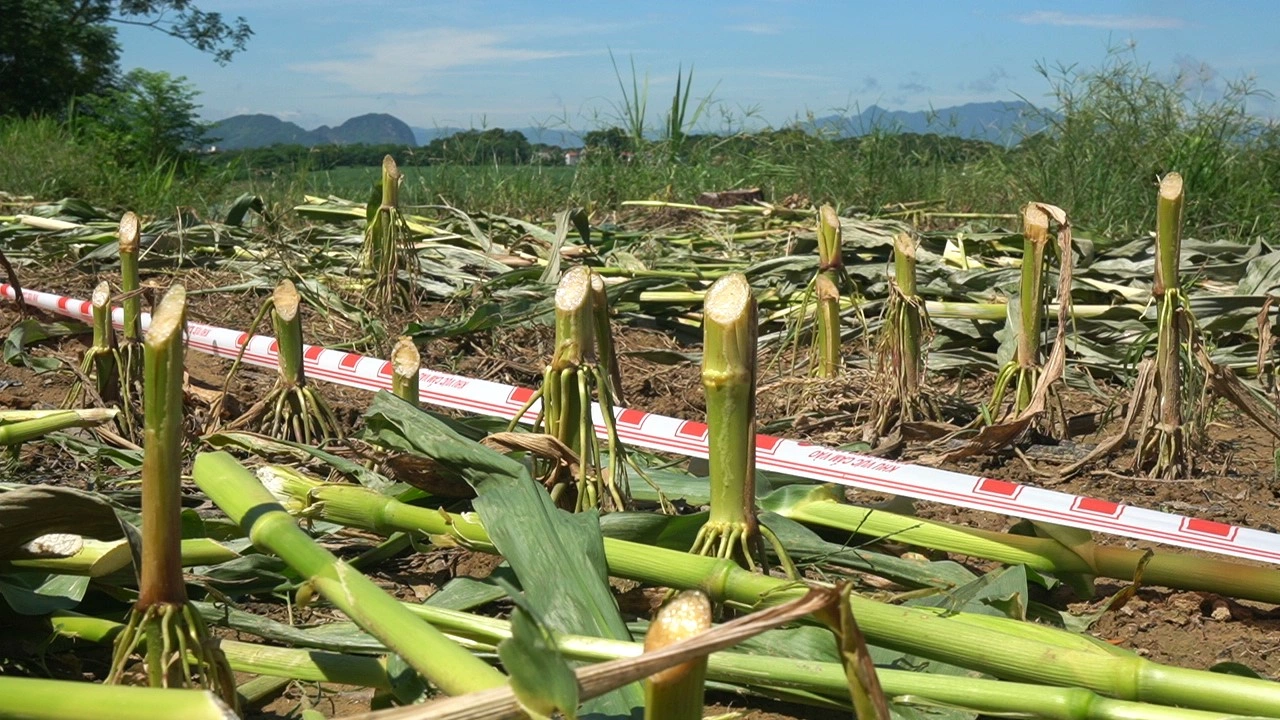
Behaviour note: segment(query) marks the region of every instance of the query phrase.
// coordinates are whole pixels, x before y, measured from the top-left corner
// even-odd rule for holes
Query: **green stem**
[[[87,409],[70,409],[53,411],[40,417],[10,422],[0,422],[0,446],[16,445],[40,438],[50,433],[71,428],[85,428],[98,426],[114,419],[118,416],[119,410],[112,408],[89,408]]]
[[[795,521],[857,533],[861,535],[1010,564],[1022,564],[1039,571],[1060,574],[1092,574],[1120,580],[1132,580],[1145,551],[1120,546],[1091,544],[1074,550],[1053,539],[995,532],[895,514],[841,503],[828,490],[819,488],[796,500],[765,501],[766,508]],[[1142,573],[1143,584],[1188,590],[1218,593],[1232,597],[1280,605],[1280,571],[1270,567],[1247,565],[1214,558],[1159,551],[1149,560]]]
[[[121,292],[125,297],[122,303],[124,316],[123,337],[125,345],[137,344],[141,342],[141,299],[138,293],[140,286],[139,270],[140,224],[139,218],[132,212],[126,212],[121,218],[118,231],[121,269]]]
[[[275,553],[310,582],[317,592],[404,659],[408,664],[447,694],[456,695],[502,685],[507,681],[503,675],[450,640],[433,627],[414,617],[374,583],[320,546],[304,533],[253,475],[227,453],[200,453],[193,469],[194,481],[225,513],[241,526],[255,545]]]
[[[824,273],[815,279],[815,292],[817,304],[817,375],[826,378],[837,377],[841,363],[840,298],[837,287]]]
[[[143,611],[155,605],[166,604],[182,605],[187,601],[182,571],[181,546],[181,477],[184,413],[183,398],[184,347],[183,339],[186,317],[185,289],[179,284],[171,287],[156,309],[144,342],[144,449],[142,474],[142,563],[137,609]]]
[[[620,405],[624,405],[622,381],[610,320],[609,303],[605,285],[602,276],[593,269],[591,276],[592,309],[594,324],[594,333],[599,363],[606,371],[610,386],[610,402]]]
[[[303,340],[300,313],[300,297],[293,282],[285,278],[278,284],[273,293],[272,319],[278,347],[278,365],[280,378],[286,388],[303,387],[306,383],[303,360]]]
[[[856,596],[850,598],[851,608],[871,644],[1016,681],[1084,688],[1123,700],[1181,706],[1219,712],[1280,717],[1280,683],[1162,665],[1131,654],[1115,654],[1082,645],[1082,636],[1045,626],[1033,626],[1009,619],[888,605]],[[606,537],[603,541],[611,574],[645,583],[682,589],[702,589],[714,600],[753,608],[785,602],[803,593],[802,585],[744,570],[732,561],[698,556]],[[331,521],[383,532],[399,530],[449,536],[471,549],[492,552],[487,533],[474,516],[451,515],[439,510],[409,506],[361,487],[328,485],[316,491],[313,511]],[[338,493],[359,497],[341,515],[333,514]],[[840,691],[848,693],[842,668],[835,664]],[[887,692],[895,695],[886,675],[880,676]],[[299,500],[305,505],[310,499],[304,494]],[[1058,715],[1074,719],[1081,715]]]
[[[754,567],[757,559],[764,558],[755,505],[755,395],[757,364],[757,306],[746,277],[736,272],[719,279],[707,293],[704,305],[704,349],[701,374],[706,403],[709,451],[710,515],[695,541],[695,552],[723,558],[735,558],[745,566]]]
[[[1158,325],[1156,390],[1158,401],[1158,425],[1156,431],[1158,451],[1154,474],[1171,478],[1182,474],[1185,469],[1182,405],[1182,374],[1180,352],[1180,318],[1182,311],[1180,300],[1179,265],[1183,203],[1183,182],[1179,173],[1169,173],[1160,182],[1157,205],[1157,244],[1154,295],[1160,306],[1160,317]],[[1146,445],[1148,439],[1144,438],[1139,441]]]
[[[103,685],[81,682],[0,676],[0,697],[4,698],[0,716],[33,720],[82,720],[89,717],[98,720],[167,720],[173,718],[196,720],[236,720],[236,714],[210,692],[200,690],[164,689]]]

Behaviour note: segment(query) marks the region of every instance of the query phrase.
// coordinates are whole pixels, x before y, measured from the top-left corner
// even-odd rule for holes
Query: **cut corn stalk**
[[[940,704],[993,715],[1016,714],[1056,720],[1244,720],[1244,716],[1111,699],[1082,688],[1059,687],[881,668],[876,671],[885,695],[904,704]],[[387,690],[391,684],[384,659],[308,649],[287,649],[227,640],[222,643],[231,666],[237,671],[309,682],[329,682]],[[841,664],[728,651],[708,655],[706,679],[764,690],[775,689],[798,690],[837,700],[849,696],[846,676]],[[492,653],[498,643],[511,636],[510,622],[417,603],[408,603],[404,606],[474,651]],[[638,657],[644,649],[641,643],[554,633],[556,648],[569,659],[599,661]],[[55,633],[65,637],[92,642],[109,641],[123,626],[108,620],[59,611],[51,618]]]
[[[432,626],[416,618],[364,575],[320,546],[304,533],[253,475],[227,453],[200,453],[193,469],[194,480],[216,505],[241,527],[256,546],[267,549],[279,556],[304,578],[315,591],[347,615],[364,630],[383,642],[425,678],[451,696],[504,685],[506,680],[503,675],[444,636]]]
[[[64,407],[69,407],[83,403],[96,401],[108,406],[123,407],[121,389],[121,373],[123,363],[111,321],[111,295],[109,283],[103,281],[96,286],[91,296],[91,309],[93,320],[93,340],[82,360],[80,375],[94,382],[92,393],[87,393],[82,380],[78,378],[73,384],[64,402]],[[123,416],[127,418],[129,413],[124,411]],[[127,428],[127,423],[121,423],[122,427]]]
[[[93,578],[104,577],[128,567],[132,561],[129,545],[126,540],[104,541],[81,537],[73,553],[42,557],[29,557],[7,560],[7,564],[17,568],[36,569],[59,574],[85,576]],[[181,562],[184,567],[220,564],[240,557],[239,553],[216,541],[208,538],[193,538],[181,540]]]
[[[121,684],[129,662],[145,635],[163,640],[146,645],[144,669],[150,686],[167,688],[198,687],[209,689],[234,709],[237,702],[234,677],[202,618],[188,603],[182,570],[181,473],[184,415],[183,399],[183,334],[186,318],[185,289],[175,284],[158,305],[144,342],[144,456],[142,472],[142,540],[139,594],[124,631],[117,639],[108,683]]]
[[[141,292],[139,271],[140,219],[132,212],[126,212],[121,218],[118,229],[118,243],[121,271],[120,289],[123,312],[123,327],[120,348],[122,360],[122,378],[123,390],[127,398],[135,397],[134,389],[139,380],[142,369]]]
[[[1188,312],[1181,295],[1179,267],[1184,190],[1181,175],[1171,172],[1161,180],[1158,190],[1155,276],[1153,295],[1159,307],[1154,382],[1157,409],[1152,423],[1145,419],[1135,460],[1136,465],[1149,466],[1152,476],[1170,479],[1187,476],[1191,472],[1193,457],[1188,441],[1188,428],[1184,426],[1184,405],[1187,401],[1183,380],[1184,344],[1189,334]]]
[[[831,488],[821,487],[807,490],[797,487],[777,491],[762,502],[765,508],[794,521],[961,555],[1014,565],[1021,564],[1038,571],[1060,575],[1090,575],[1128,581],[1133,579],[1144,557],[1143,550],[1111,545],[1088,543],[1069,546],[1052,538],[989,531],[842,503]],[[1224,559],[1164,551],[1154,553],[1142,570],[1142,583],[1185,590],[1211,592],[1242,599],[1280,604],[1280,570],[1228,561]]]
[[[597,507],[605,511],[627,509],[631,501],[624,463],[625,450],[618,439],[613,414],[614,401],[611,390],[613,384],[599,364],[596,352],[596,330],[600,317],[594,309],[593,274],[589,267],[577,266],[563,274],[555,294],[555,351],[545,370],[542,385],[515,417],[519,419],[537,400],[543,402],[532,430],[552,436],[567,452],[568,457],[538,461],[538,475],[558,506],[576,512]],[[603,464],[602,451],[595,434],[591,408],[593,397],[598,401],[607,430],[607,467]]]
[[[893,606],[851,594],[848,603],[869,643],[966,668],[1008,680],[1066,687],[1049,706],[1068,698],[1080,703],[1099,693],[1126,702],[1112,707],[1104,717],[1119,718],[1137,702],[1217,712],[1280,717],[1280,683],[1164,665],[1077,634],[1039,624],[941,609]],[[747,571],[726,560],[701,557],[605,536],[604,546],[611,575],[678,589],[704,589],[714,600],[752,609],[800,597],[804,590],[791,581]],[[442,536],[476,551],[494,552],[486,531],[473,514],[459,515],[432,508],[411,506],[359,486],[316,483],[297,483],[280,489],[290,494],[293,508],[334,522],[385,533],[396,530]],[[912,689],[942,678],[938,675],[906,674],[922,683],[918,686],[883,671],[880,677],[887,695],[910,694]],[[1058,693],[1042,687],[995,683],[985,701],[1013,703],[1013,697],[999,700],[996,688],[1027,689],[1019,703],[1033,703],[1037,692]],[[1087,704],[1055,709],[1048,716],[1075,719],[1090,716]],[[848,688],[842,668],[833,666],[842,693]],[[1153,718],[1176,718],[1180,715],[1149,715]]]
[[[419,379],[421,367],[419,352],[411,337],[401,336],[394,345],[391,355],[392,379],[392,392],[398,397],[417,406],[420,400],[420,392]]]
[[[926,343],[928,316],[916,289],[916,244],[908,233],[896,233],[894,237],[894,273],[889,282],[889,293],[878,354],[878,368],[884,392],[877,401],[876,418],[870,430],[870,440],[877,440],[902,424],[937,418],[940,414],[924,386],[926,359],[923,351]]]
[[[113,408],[89,408],[87,409],[75,409],[28,411],[0,411],[0,446],[14,446],[40,438],[50,433],[72,428],[88,428],[98,426],[117,418],[120,410]]]
[[[119,687],[81,682],[0,676],[0,695],[3,699],[3,708],[0,712],[4,717],[32,720],[82,720],[87,717],[102,720],[167,720],[174,717],[189,720],[236,720],[237,714],[223,701],[207,691],[174,689],[168,690],[134,687]]]
[[[377,306],[386,307],[398,300],[406,298],[399,281],[402,270],[414,275],[416,263],[406,221],[399,208],[399,187],[404,178],[393,157],[387,154],[382,162],[381,181],[381,203],[367,218],[362,263],[363,270],[372,275],[370,282],[371,297]]]
[[[645,686],[645,720],[699,720],[703,717],[707,660],[705,656],[656,673],[649,677]],[[660,609],[646,636],[644,645],[646,652],[657,650],[693,637],[710,629],[712,621],[712,607],[706,595],[699,591],[691,590],[679,594]]]
[[[1049,216],[1033,202],[1023,208],[1023,230],[1024,244],[1018,304],[1019,316],[1016,355],[1000,370],[988,412],[993,418],[999,410],[1006,390],[1011,382],[1015,388],[1014,413],[1021,413],[1030,405],[1033,389],[1039,376],[1040,366],[1040,339],[1044,309],[1044,291],[1045,253],[1049,240]]]
[[[276,335],[278,370],[277,380],[269,393],[229,425],[229,430],[252,426],[273,437],[309,444],[316,444],[333,437],[343,437],[340,424],[325,400],[309,383],[305,374],[300,306],[301,300],[294,283],[286,279],[279,283],[273,292],[271,314]]]
[[[692,553],[733,560],[749,568],[767,567],[762,539],[768,538],[779,559],[794,577],[795,570],[777,537],[758,522],[755,493],[755,400],[757,369],[757,306],[745,275],[734,273],[717,280],[707,293],[704,305],[704,349],[701,374],[707,410],[710,514],[694,541]]]

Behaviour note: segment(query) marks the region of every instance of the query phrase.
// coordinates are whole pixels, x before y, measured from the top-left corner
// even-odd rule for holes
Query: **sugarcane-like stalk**
[[[1002,368],[997,378],[988,414],[994,417],[1002,402],[1009,383],[1013,382],[1015,386],[1014,413],[1021,413],[1030,405],[1040,370],[1040,340],[1044,309],[1044,274],[1045,252],[1049,242],[1049,216],[1035,203],[1028,203],[1023,209],[1023,230],[1024,246],[1020,280],[1019,309],[1019,324],[1015,357]]]
[[[591,268],[576,265],[563,275],[555,293],[555,347],[551,361],[545,368],[542,385],[511,422],[512,429],[534,403],[541,400],[542,406],[534,423],[534,431],[553,436],[573,457],[538,462],[538,474],[558,506],[575,512],[596,508],[606,511],[626,509],[630,503],[630,492],[624,465],[625,450],[618,439],[613,413],[614,401],[611,388],[613,384],[598,361],[596,335],[601,316],[596,311]],[[593,397],[598,401],[607,431],[607,468],[603,460],[591,410]]]
[[[827,378],[836,377],[841,366],[840,296],[836,285],[825,275],[819,275],[815,280],[814,289],[817,303],[816,354],[817,360],[815,365],[817,376]]]
[[[96,286],[91,296],[91,306],[93,334],[92,344],[85,353],[80,369],[80,375],[89,378],[93,384],[94,399],[108,405],[119,407],[122,412],[115,418],[119,428],[129,437],[133,434],[133,408],[122,389],[125,365],[111,320],[111,295],[109,283],[103,281]],[[64,407],[70,407],[88,400],[82,381],[78,378],[73,384],[64,402]]]
[[[253,425],[270,436],[307,444],[315,444],[333,437],[342,438],[341,426],[326,401],[307,381],[304,368],[304,353],[300,307],[301,299],[293,282],[285,278],[273,291],[271,315],[276,336],[278,371],[276,383],[266,396],[229,425],[229,430]]]
[[[195,482],[223,512],[240,525],[254,544],[279,556],[304,578],[323,597],[347,615],[364,630],[379,639],[417,671],[447,694],[457,695],[502,685],[507,681],[502,674],[447,638],[432,626],[416,618],[390,596],[361,573],[320,546],[303,531],[253,475],[227,453],[200,453],[192,470]]]
[[[819,488],[803,493],[783,491],[764,500],[766,509],[798,522],[876,538],[890,538],[896,542],[1013,565],[1020,564],[1038,571],[1058,575],[1086,574],[1127,581],[1132,580],[1145,555],[1143,550],[1114,545],[1088,544],[1072,548],[1051,538],[990,531],[845,504],[829,488]],[[1192,591],[1210,592],[1241,599],[1280,604],[1280,569],[1250,565],[1215,557],[1202,557],[1178,552],[1158,551],[1143,565],[1142,580],[1147,584]]]
[[[416,405],[420,402],[420,393],[419,378],[421,367],[419,352],[411,337],[401,336],[394,345],[391,355],[392,383],[392,392],[398,397]]]
[[[387,154],[382,162],[381,179],[381,203],[372,216],[368,217],[362,259],[362,268],[373,275],[370,284],[372,298],[378,305],[385,306],[397,300],[401,294],[399,275],[402,270],[406,270],[412,275],[415,270],[416,261],[413,256],[407,221],[399,209],[399,188],[404,178],[393,157]]]
[[[1047,708],[1066,699],[1085,704],[1051,710],[1045,716],[1075,720],[1092,717],[1087,690],[1128,702],[1109,708],[1114,714],[1131,708],[1132,701],[1220,712],[1280,717],[1280,683],[1164,665],[1061,629],[998,617],[935,609],[889,605],[851,594],[848,603],[869,643],[987,673],[1006,680],[1068,687]],[[727,560],[697,556],[605,536],[604,547],[611,575],[678,589],[704,589],[713,600],[753,608],[781,603],[801,595],[805,590],[791,581],[750,572]],[[313,482],[309,493],[304,482],[292,505],[327,520],[384,533],[397,530],[447,536],[473,550],[494,552],[486,532],[474,514],[459,515],[432,508],[412,506],[359,486]],[[942,676],[910,674],[900,679],[886,670],[879,674],[887,695],[902,694]],[[983,702],[1012,703],[1012,697],[999,698],[998,688],[1018,689],[1010,683],[995,683]],[[848,692],[843,669],[832,665],[841,692]],[[1133,716],[1118,714],[1097,717],[1179,718],[1175,715]],[[1038,687],[1020,701],[1057,690]],[[714,656],[708,674],[718,678]]]
[[[922,299],[917,295],[916,278],[916,247],[913,238],[905,232],[894,235],[894,273],[889,282],[889,295],[878,356],[879,373],[884,379],[885,393],[878,401],[877,417],[871,430],[872,439],[882,436],[892,428],[903,423],[935,418],[939,414],[924,386],[926,366],[922,343],[926,333],[927,316]]]
[[[887,697],[911,696],[939,704],[995,715],[1012,714],[1055,720],[1229,720],[1224,714],[1111,699],[1082,688],[1067,688],[882,668],[876,672]],[[308,682],[336,683],[383,689],[391,687],[385,659],[316,650],[272,647],[227,640],[222,642],[231,665],[236,671]],[[846,677],[840,664],[725,651],[708,656],[707,679],[744,686],[800,690],[836,700],[847,695]],[[417,603],[406,603],[405,607],[474,650],[491,652],[498,643],[512,635],[509,622]],[[644,648],[640,643],[553,633],[557,649],[569,659],[597,662],[639,656]],[[56,634],[82,641],[105,642],[118,634],[122,626],[109,620],[56,611],[51,619]]]
[[[720,558],[731,558],[748,568],[767,567],[762,540],[767,537],[781,561],[793,575],[790,559],[776,537],[758,522],[755,493],[755,400],[757,369],[757,307],[749,282],[740,272],[718,279],[707,292],[703,312],[704,346],[701,375],[705,395],[709,450],[710,514],[694,541],[692,552]]]
[[[89,408],[33,411],[0,411],[0,446],[9,446],[18,445],[44,436],[50,433],[72,428],[88,428],[98,426],[117,418],[119,410],[115,408]]]
[[[645,720],[699,720],[703,717],[707,660],[705,656],[651,675],[645,685]],[[712,607],[706,595],[699,591],[692,590],[680,593],[660,609],[645,638],[645,651],[651,652],[685,640],[708,630],[712,623]]]
[[[838,374],[840,366],[840,347],[839,284],[843,267],[842,230],[838,215],[831,205],[823,205],[819,210],[817,231],[819,259],[819,268],[814,280],[814,292],[817,300],[816,331],[816,374],[820,377],[831,378]]]
[[[161,691],[151,688],[111,686],[72,681],[0,676],[0,697],[4,697],[2,714],[6,717],[33,720],[82,720],[89,717],[98,720],[168,720],[175,717],[190,720],[236,720],[237,714],[224,702],[207,691],[174,689]]]
[[[188,605],[182,568],[181,480],[184,410],[183,401],[183,334],[186,318],[185,289],[175,284],[158,305],[144,342],[144,452],[142,474],[142,540],[139,594],[124,632],[118,637],[108,683],[121,683],[127,665],[145,635],[163,640],[146,645],[145,670],[151,687],[201,687],[211,690],[232,708],[237,702],[234,677],[200,615]]]
[[[1179,265],[1183,203],[1183,182],[1179,173],[1169,173],[1160,181],[1157,203],[1157,245],[1153,296],[1159,306],[1155,385],[1157,412],[1154,424],[1140,440],[1139,465],[1154,460],[1151,471],[1153,476],[1168,478],[1182,477],[1191,471],[1191,454],[1187,445],[1187,434],[1183,422],[1182,333],[1186,320],[1179,280]]]
[[[123,322],[121,349],[124,391],[127,397],[134,397],[133,388],[138,381],[142,368],[141,291],[139,271],[140,219],[132,212],[126,212],[121,218],[118,229],[118,243],[121,271],[120,287],[122,296]]]

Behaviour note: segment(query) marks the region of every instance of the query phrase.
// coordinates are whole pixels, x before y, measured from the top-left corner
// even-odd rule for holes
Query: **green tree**
[[[73,98],[105,91],[118,80],[119,47],[115,26],[121,24],[147,27],[183,40],[199,51],[211,54],[218,63],[225,63],[246,45],[252,31],[242,16],[228,21],[220,13],[203,11],[188,0],[0,0],[0,111],[0,115],[61,114]]]
[[[84,131],[99,137],[121,163],[135,165],[153,165],[159,162],[179,159],[205,141],[209,126],[199,121],[197,111],[200,106],[194,102],[199,92],[183,77],[175,78],[165,72],[154,72],[139,68],[127,73],[118,86],[100,95],[88,97],[84,105]]]

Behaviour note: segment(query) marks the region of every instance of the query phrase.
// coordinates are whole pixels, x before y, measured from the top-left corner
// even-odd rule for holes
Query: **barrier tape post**
[[[1280,563],[1280,534],[1168,513],[1016,483],[877,458],[773,436],[761,435],[757,436],[757,467],[788,475],[996,513],[1259,561]],[[533,395],[532,389],[421,369],[420,374],[420,401],[440,407],[511,419]],[[614,408],[619,439],[631,445],[691,457],[707,456],[707,428],[705,424],[624,408]],[[303,351],[308,377],[371,391],[390,389],[391,361],[309,345]],[[275,339],[190,321],[187,328],[190,348],[232,360],[245,344],[244,362],[264,367],[276,367]],[[87,301],[26,289],[22,293],[27,304],[86,322],[91,320],[91,306]],[[599,406],[592,408],[598,434],[604,437],[605,429]],[[532,424],[538,411],[536,404],[519,421]],[[12,286],[0,284],[0,297],[15,298]],[[123,325],[123,310],[115,307],[112,316],[117,328]],[[150,315],[143,313],[143,328],[149,324]]]

